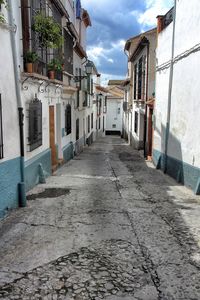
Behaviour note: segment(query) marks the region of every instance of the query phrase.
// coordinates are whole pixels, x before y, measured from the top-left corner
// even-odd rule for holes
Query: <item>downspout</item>
[[[164,173],[168,172],[167,171],[167,163],[168,145],[169,137],[170,125],[171,111],[171,107],[172,89],[173,83],[174,57],[174,52],[175,36],[176,10],[176,0],[174,0],[174,4],[173,21],[173,26],[172,43],[171,56],[170,69],[169,80],[168,97],[167,116],[166,126],[165,141],[164,161]]]
[[[147,127],[147,109],[148,93],[148,88],[149,84],[148,86],[149,76],[149,40],[147,43],[147,67],[146,84],[146,96],[145,107],[144,124],[144,147],[143,145],[144,149],[144,157],[147,158],[146,147],[146,143]]]
[[[26,200],[25,185],[24,178],[25,180],[24,169],[24,133],[23,124],[24,118],[22,102],[21,97],[20,88],[19,81],[20,83],[19,75],[19,71],[17,57],[17,50],[16,46],[15,33],[17,33],[13,30],[10,30],[10,36],[12,48],[12,54],[14,70],[15,84],[15,86],[17,101],[18,110],[19,124],[20,148],[20,165],[21,177],[21,181],[18,185],[19,191],[19,206],[21,207],[25,207],[26,205]],[[7,0],[8,6],[8,16],[9,24],[12,28],[13,20],[13,15],[12,0]]]

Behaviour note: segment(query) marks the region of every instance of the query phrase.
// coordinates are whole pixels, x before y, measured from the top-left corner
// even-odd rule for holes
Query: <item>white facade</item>
[[[118,132],[122,133],[122,108],[123,102],[122,98],[116,98],[108,96],[107,101],[107,106],[106,125],[106,132]]]
[[[196,0],[189,2],[187,0],[177,1],[177,6],[175,28],[174,55],[171,106],[169,125],[169,136],[166,149],[166,133],[168,133],[167,117],[168,105],[169,76],[172,40],[173,22],[161,31],[158,35],[157,60],[156,87],[156,110],[154,140],[154,159],[157,164],[160,155],[163,159],[163,164],[169,174],[173,176],[179,181],[184,183],[198,192],[198,182],[200,175],[200,146],[199,142],[200,132],[200,128],[198,124],[200,116],[200,109],[198,96],[200,83],[199,74],[200,63],[199,40],[198,32],[200,23],[199,13],[200,9],[200,2]]]

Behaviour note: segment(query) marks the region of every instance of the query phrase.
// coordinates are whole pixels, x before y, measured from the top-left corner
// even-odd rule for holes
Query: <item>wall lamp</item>
[[[88,77],[88,76],[92,75],[93,71],[93,64],[92,62],[88,60],[85,66],[85,71],[86,75],[82,75],[78,76],[76,74],[73,78],[75,82],[79,82],[83,79]]]

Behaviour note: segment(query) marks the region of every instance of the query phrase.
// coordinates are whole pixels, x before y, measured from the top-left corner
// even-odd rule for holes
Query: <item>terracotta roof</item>
[[[108,89],[104,87],[100,86],[96,86],[96,89],[103,92],[108,93]]]
[[[153,29],[147,31],[131,38],[127,40],[125,46],[124,50],[125,50],[129,51],[131,46],[132,49],[131,50],[131,55],[134,52],[137,47],[139,42],[142,38],[150,35],[156,32],[157,32],[157,28],[153,28]]]
[[[86,27],[91,26],[92,26],[90,17],[87,11],[88,10],[83,9],[82,17],[82,21],[83,21]]]
[[[109,80],[108,85],[108,86],[112,85],[116,86],[121,85],[123,84],[124,80]]]

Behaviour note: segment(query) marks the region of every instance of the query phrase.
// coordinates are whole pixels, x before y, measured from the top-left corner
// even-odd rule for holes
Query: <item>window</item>
[[[3,147],[3,127],[2,112],[2,108],[1,93],[0,96],[0,158],[1,160],[4,156]]]
[[[137,64],[135,64],[134,69],[134,99],[136,99],[136,94],[137,80]]]
[[[107,111],[107,96],[104,97],[104,102],[103,113],[106,113]]]
[[[93,112],[91,115],[91,129],[93,129]]]
[[[137,135],[138,129],[138,114],[139,113],[135,112],[135,117],[134,130]]]
[[[64,70],[69,73],[72,74],[73,74],[73,39],[71,35],[65,30],[64,31],[64,51],[65,59]]]
[[[67,135],[70,134],[71,134],[71,105],[68,104],[66,107],[65,112],[65,130]]]
[[[88,114],[88,133],[90,133],[90,116]]]
[[[99,118],[99,129],[101,129],[101,118]]]
[[[80,90],[77,90],[77,95],[76,93],[77,97],[77,101],[76,106],[78,108],[79,107],[80,99]]]
[[[84,94],[84,98],[83,105],[85,108],[87,105],[88,100],[87,102],[88,94],[85,90]]]
[[[76,140],[80,139],[79,138],[79,119],[77,119],[76,122]]]
[[[32,151],[42,145],[42,104],[40,100],[36,98],[30,103],[29,108],[29,137],[28,139],[30,147],[30,151]]]
[[[105,117],[103,115],[103,133],[105,130]]]
[[[25,0],[21,0],[22,24],[23,48],[23,52],[25,53],[30,50],[36,52],[38,56],[37,64],[34,65],[34,72],[47,76],[47,64],[54,58],[60,59],[62,56],[62,48],[56,49],[51,49],[47,47],[41,43],[41,38],[39,34],[33,30],[33,25],[36,14],[41,13],[46,16],[52,16],[57,23],[61,26],[62,21],[62,14],[55,3],[53,1],[39,0],[35,0],[29,1]],[[62,72],[57,70],[55,75],[57,80],[62,80]]]
[[[141,99],[142,95],[142,74],[143,62],[143,58],[142,56],[139,60],[138,73],[138,99]]]
[[[119,106],[118,109],[118,114],[120,114],[121,110]]]

